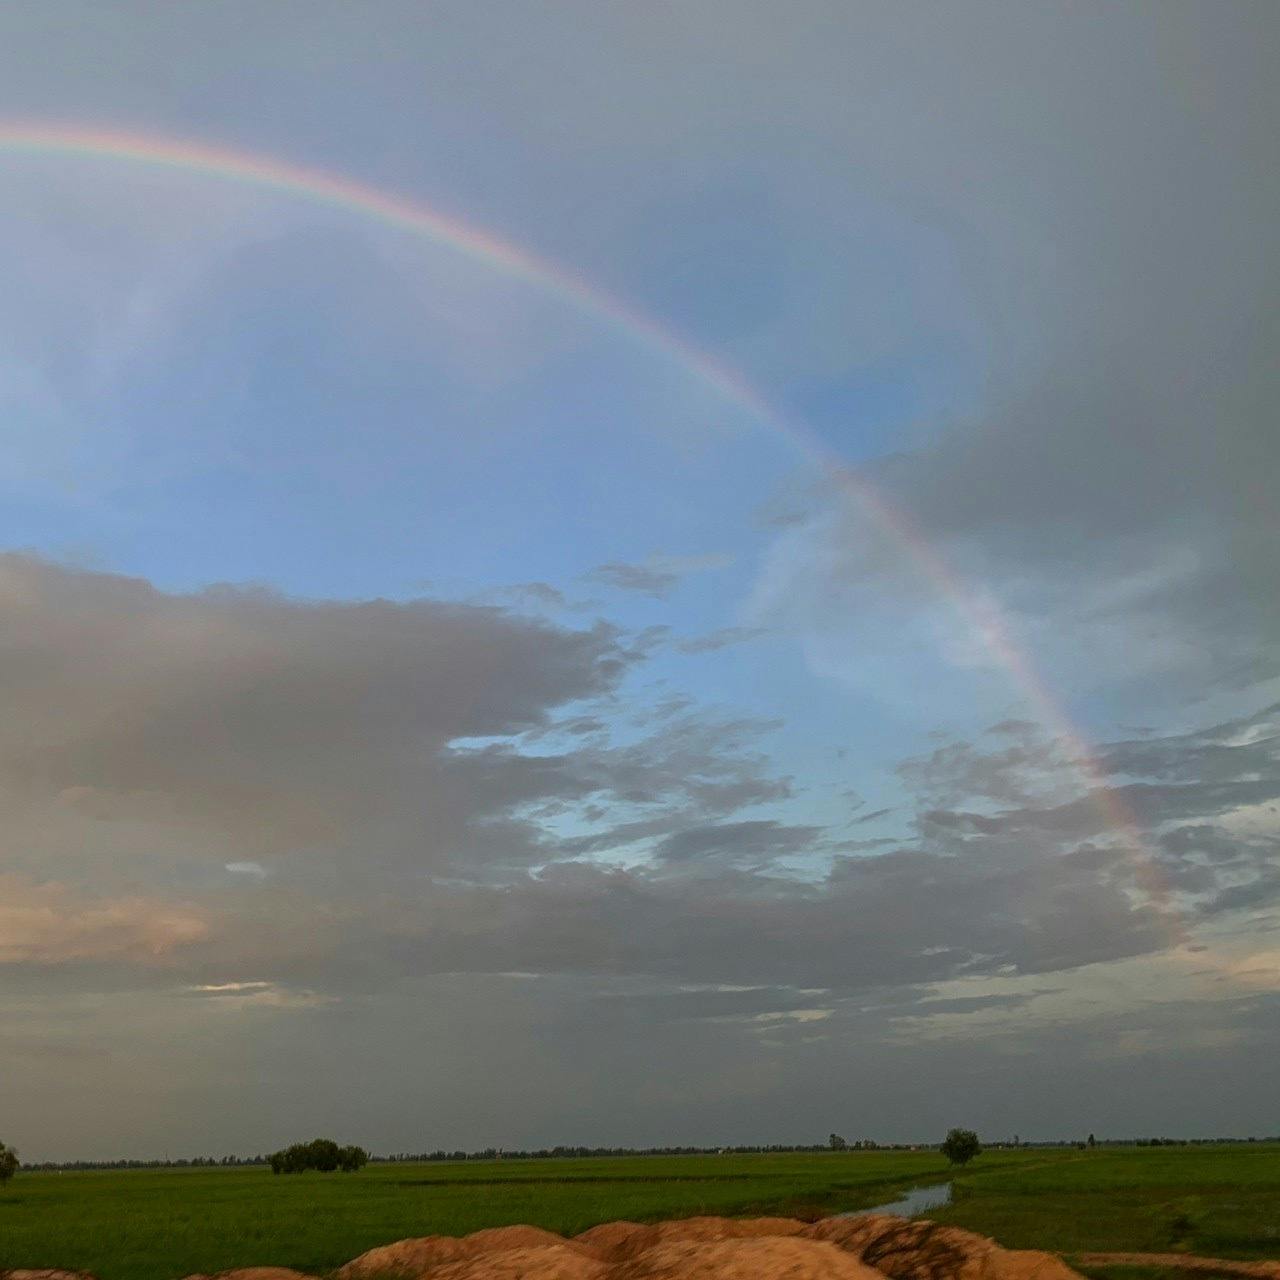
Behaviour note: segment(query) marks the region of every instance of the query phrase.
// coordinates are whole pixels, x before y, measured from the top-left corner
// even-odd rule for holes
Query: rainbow
[[[568,270],[514,243],[421,203],[335,173],[221,145],[69,124],[0,122],[0,153],[65,156],[112,160],[234,182],[332,207],[446,247],[490,269],[549,292],[584,315],[666,359],[757,422],[790,439],[809,460],[818,463],[907,556],[1004,670],[1072,759],[1108,826],[1126,841],[1138,884],[1170,925],[1175,946],[1187,941],[1182,921],[1172,906],[1169,888],[1137,820],[1108,783],[1084,739],[1014,639],[998,608],[972,590],[913,521],[827,448],[812,431],[777,408],[740,373],[661,324]]]

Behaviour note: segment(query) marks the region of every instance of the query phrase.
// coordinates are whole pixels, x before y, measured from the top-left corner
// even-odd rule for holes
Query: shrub
[[[8,1182],[16,1172],[19,1164],[17,1152],[0,1141],[0,1186]]]

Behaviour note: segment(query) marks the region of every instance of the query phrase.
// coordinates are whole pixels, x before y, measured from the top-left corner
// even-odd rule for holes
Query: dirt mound
[[[988,1259],[986,1273],[990,1280],[1080,1280],[1078,1273],[1068,1266],[1058,1256],[1046,1252],[1029,1250],[1006,1250],[996,1246]]]
[[[479,1230],[464,1237],[431,1236],[404,1240],[367,1251],[335,1272],[335,1280],[378,1280],[382,1277],[401,1276],[411,1279],[442,1276],[459,1280],[465,1276],[486,1274],[536,1277],[564,1275],[566,1280],[589,1279],[600,1273],[597,1253],[587,1244],[565,1239],[555,1233],[525,1224]],[[481,1259],[492,1269],[488,1272],[468,1271],[465,1267]],[[547,1270],[552,1253],[564,1261],[560,1272]],[[576,1260],[596,1264],[596,1271],[573,1269]],[[527,1270],[497,1270],[500,1259],[503,1268],[519,1264]],[[513,1254],[528,1255],[521,1264],[506,1257]],[[455,1265],[461,1269],[454,1271],[447,1269]],[[543,1270],[527,1269],[536,1266]]]
[[[503,1249],[478,1253],[474,1256],[446,1264],[429,1271],[430,1280],[611,1280],[610,1268],[602,1261],[588,1256],[585,1250],[572,1247],[568,1242],[562,1241],[558,1244]]]
[[[514,1249],[559,1248],[585,1256],[595,1256],[589,1245],[564,1238],[545,1229],[524,1225],[503,1227],[482,1229],[462,1238],[468,1249],[467,1257],[483,1253],[492,1253]]]
[[[19,1269],[0,1271],[0,1280],[96,1280],[88,1273],[56,1269]]]
[[[617,1262],[634,1258],[668,1243],[703,1243],[760,1237],[783,1237],[799,1234],[805,1225],[789,1218],[730,1218],[705,1216],[670,1220],[648,1225],[625,1222],[602,1224],[575,1238],[577,1242],[590,1247],[607,1260]]]
[[[912,1220],[883,1215],[860,1215],[851,1218],[829,1218],[805,1228],[805,1237],[831,1242],[893,1280],[1079,1280],[1079,1275],[1054,1255],[1038,1251],[1003,1249],[989,1238],[962,1229],[925,1220]]]
[[[787,1218],[698,1217],[645,1224],[621,1220],[597,1225],[569,1240],[533,1226],[494,1227],[460,1238],[434,1236],[408,1240],[369,1251],[335,1272],[335,1280],[383,1280],[392,1275],[414,1280],[887,1280],[1082,1280],[1053,1254],[1004,1250],[984,1236],[925,1220],[910,1220],[881,1214],[830,1218],[811,1224]],[[265,1271],[216,1278],[220,1280],[299,1280],[294,1274]],[[1251,1280],[1280,1280],[1270,1273],[1251,1276]]]
[[[335,1272],[335,1280],[372,1280],[377,1277],[398,1276],[414,1277],[427,1275],[438,1266],[458,1259],[466,1253],[462,1238],[439,1236],[406,1239],[372,1249],[345,1264]]]
[[[213,1276],[197,1274],[186,1277],[183,1280],[315,1280],[315,1278],[303,1273],[288,1268],[276,1267],[249,1267],[220,1272]]]
[[[621,1258],[630,1255],[632,1242],[641,1237],[647,1238],[653,1230],[651,1226],[624,1220],[599,1224],[572,1238],[575,1242],[590,1249],[605,1259]]]
[[[707,1240],[673,1239],[652,1247],[631,1260],[617,1264],[608,1272],[609,1280],[783,1280],[883,1280],[876,1272],[829,1243],[786,1236],[764,1234]]]
[[[925,1220],[912,1220],[884,1215],[861,1215],[853,1217],[825,1219],[804,1229],[806,1238],[829,1241],[893,1280],[991,1280],[1004,1279],[1005,1272],[1000,1270],[995,1256],[1004,1253],[990,1239],[966,1231]],[[1016,1280],[1012,1272],[1007,1280]]]

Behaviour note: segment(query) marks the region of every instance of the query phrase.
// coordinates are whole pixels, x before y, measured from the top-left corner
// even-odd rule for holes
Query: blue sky
[[[1089,1129],[1251,1132],[1270,1122],[1262,1087],[1200,1096],[1206,1054],[1233,1078],[1276,1044],[1280,653],[1274,549],[1276,214],[1274,19],[1266,7],[1134,4],[1101,14],[1068,5],[849,5],[274,5],[264,10],[57,3],[0,15],[0,118],[214,145],[324,171],[427,206],[556,264],[738,374],[778,411],[774,421],[719,391],[700,366],[475,256],[352,210],[191,170],[0,148],[0,379],[4,733],[0,785],[12,818],[0,849],[0,964],[11,981],[0,1042],[18,1065],[20,1107],[5,1136],[31,1157],[281,1144],[332,1115],[339,1078],[320,1071],[281,1115],[276,1065],[359,1031],[426,1055],[407,1017],[463,1027],[429,1070],[449,1120],[424,1114],[415,1082],[382,1065],[366,1102],[338,1107],[344,1138],[375,1147],[807,1139],[846,1126],[848,1083],[885,1097],[881,1138],[920,1138],[953,1119],[1023,1136]],[[914,530],[970,611],[993,610],[1032,675],[1019,674],[841,476],[849,470]],[[496,1045],[526,1065],[522,1107],[504,1110]],[[177,1076],[200,1106],[178,1122],[147,1104]],[[1018,1101],[981,1080],[1054,1061]],[[1160,1088],[1137,1095],[1126,1082],[1154,1055],[1172,1064]],[[588,1032],[604,1001],[627,1012],[602,1040]]]

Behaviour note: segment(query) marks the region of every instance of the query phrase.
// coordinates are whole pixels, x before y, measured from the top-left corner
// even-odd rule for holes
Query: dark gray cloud
[[[371,866],[386,858],[420,868],[530,859],[535,833],[511,814],[519,805],[596,786],[586,762],[573,777],[565,759],[459,746],[474,737],[499,739],[548,725],[557,710],[610,693],[632,661],[609,626],[567,631],[496,609],[436,602],[336,604],[293,601],[263,591],[216,588],[186,596],[166,595],[140,580],[76,571],[11,554],[0,561],[6,624],[0,683],[8,714],[0,734],[0,782],[11,799],[12,821],[5,836],[10,865],[22,866],[33,850],[58,838],[74,847],[71,828],[96,831],[102,871],[115,859],[114,874],[153,847],[231,862],[271,860],[364,843]],[[44,868],[59,867],[56,849]]]
[[[697,827],[687,827],[664,838],[654,848],[654,855],[659,861],[671,864],[700,864],[721,862],[736,865],[763,865],[785,856],[812,850],[822,830],[814,826],[788,826],[773,820],[754,820]]]
[[[1280,469],[1275,351],[1280,333],[1280,190],[1275,143],[1280,93],[1257,59],[1277,43],[1276,12],[1250,6],[1218,44],[1193,8],[1127,7],[1119,44],[1082,59],[1085,30],[1055,5],[1027,24],[996,20],[984,57],[999,65],[1002,109],[970,102],[927,135],[929,145],[952,139],[967,179],[934,192],[941,216],[981,229],[981,291],[1000,335],[989,350],[983,403],[918,446],[864,465],[862,473],[942,555],[968,595],[1000,603],[1014,641],[1066,693],[1124,688],[1136,708],[1242,687],[1280,675],[1280,510],[1268,479]],[[760,617],[829,637],[856,637],[864,665],[880,623],[935,611],[917,564],[853,502],[780,536],[762,586]],[[1116,61],[1137,47],[1161,49],[1145,66],[1120,75]],[[1178,86],[1191,67],[1206,91],[1189,100]],[[958,66],[931,47],[930,68],[949,76]]]

